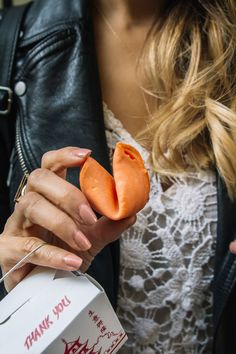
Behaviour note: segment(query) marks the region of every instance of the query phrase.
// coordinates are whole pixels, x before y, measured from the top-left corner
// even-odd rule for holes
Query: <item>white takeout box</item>
[[[50,354],[107,354],[116,353],[125,341],[127,337],[118,320],[101,286],[93,279],[87,275],[77,276],[70,272],[59,271],[37,267],[0,302],[0,354],[39,354],[43,353]]]

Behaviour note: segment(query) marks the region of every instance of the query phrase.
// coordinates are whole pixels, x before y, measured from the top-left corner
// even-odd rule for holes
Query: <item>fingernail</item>
[[[87,249],[91,248],[91,244],[84,234],[80,231],[77,231],[74,237],[74,240],[79,248],[83,250],[89,250]]]
[[[235,248],[235,241],[232,241],[229,246],[230,252],[235,254],[236,253]]]
[[[78,158],[84,158],[89,155],[91,154],[91,150],[87,149],[81,149],[83,148],[76,150],[75,149],[72,153],[72,156]]]
[[[68,256],[66,257],[64,257],[64,261],[66,264],[66,265],[75,269],[79,269],[82,263],[82,260],[77,258],[78,257]]]
[[[79,210],[80,216],[84,222],[84,223],[88,225],[92,225],[96,223],[97,222],[97,218],[95,214],[88,205],[84,204],[80,206]]]

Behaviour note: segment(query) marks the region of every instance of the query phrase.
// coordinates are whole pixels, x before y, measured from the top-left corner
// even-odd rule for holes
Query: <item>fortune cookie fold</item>
[[[138,151],[130,145],[119,142],[116,146],[113,158],[113,176],[106,171],[97,161],[90,157],[86,160],[81,170],[80,177],[80,184],[82,192],[84,193],[90,204],[93,209],[100,214],[108,217],[113,220],[118,220],[135,215],[139,211],[144,207],[148,200],[150,189],[150,184],[149,177],[142,158]]]

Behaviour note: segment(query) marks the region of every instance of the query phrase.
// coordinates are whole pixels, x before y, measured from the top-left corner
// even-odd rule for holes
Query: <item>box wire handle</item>
[[[26,260],[27,260],[38,250],[42,247],[46,245],[47,243],[45,242],[37,246],[30,252],[26,255],[19,261],[7,272],[0,278],[0,284],[14,271],[19,268],[22,264],[24,264]]]

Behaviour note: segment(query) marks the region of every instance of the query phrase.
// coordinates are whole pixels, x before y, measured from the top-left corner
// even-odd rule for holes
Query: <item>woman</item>
[[[235,61],[236,35],[235,31],[236,1],[169,1],[101,0],[97,1],[75,0],[69,2],[41,0],[31,6],[25,19],[18,57],[15,87],[17,118],[16,146],[12,154],[9,181],[11,205],[13,210],[13,197],[24,172],[31,172],[24,192],[11,215],[7,207],[6,171],[1,175],[2,224],[8,218],[0,239],[0,262],[4,273],[26,254],[46,240],[47,244],[34,253],[30,261],[6,280],[5,286],[8,291],[27,274],[34,264],[69,270],[78,269],[89,270],[104,286],[129,336],[129,340],[121,352],[126,353],[225,353],[235,353],[236,347],[234,332],[236,262],[233,254],[236,250],[234,240],[236,187],[235,180]],[[152,189],[149,203],[137,217],[137,222],[132,218],[116,222],[103,217],[98,220],[83,195],[73,184],[77,185],[77,169],[67,171],[68,167],[80,167],[90,153],[109,170],[106,142],[111,156],[116,140],[123,140],[136,146],[141,152],[150,171]],[[1,151],[10,150],[6,135],[9,122],[1,120]],[[122,232],[120,264],[118,242],[110,243],[118,238]],[[5,153],[1,160],[7,162]],[[102,117],[104,111],[105,127]],[[118,288],[118,271],[120,283]]]

